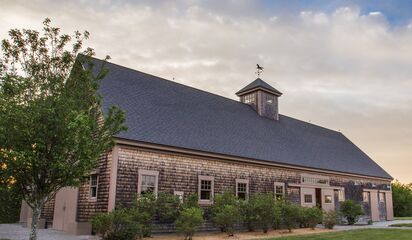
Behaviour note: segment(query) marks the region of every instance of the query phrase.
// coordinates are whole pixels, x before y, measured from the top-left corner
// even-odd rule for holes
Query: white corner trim
[[[115,207],[116,192],[117,182],[118,163],[119,153],[119,146],[115,145],[112,150],[112,159],[110,173],[110,181],[109,188],[108,207],[108,212],[111,212]]]

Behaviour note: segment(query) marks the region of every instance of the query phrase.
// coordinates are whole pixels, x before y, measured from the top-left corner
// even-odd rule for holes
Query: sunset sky
[[[280,113],[342,132],[396,179],[405,182],[412,182],[412,1],[325,1],[244,1],[240,0],[226,1],[112,1],[108,0],[94,1],[12,1],[0,0],[0,39],[7,37],[7,31],[12,28],[40,29],[44,18],[49,17],[55,26],[61,27],[63,32],[70,33],[76,30],[88,30],[92,36],[85,44],[95,49],[98,57],[111,56],[112,62],[231,98],[237,99],[234,93],[256,78],[255,67],[257,63],[266,68],[261,78],[285,94],[280,99]]]

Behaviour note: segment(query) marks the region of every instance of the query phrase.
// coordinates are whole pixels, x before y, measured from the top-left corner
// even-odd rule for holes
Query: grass
[[[395,217],[394,220],[412,220],[412,217]]]
[[[399,224],[394,224],[388,226],[392,227],[412,227],[412,223],[403,223]]]
[[[400,229],[361,229],[359,230],[342,231],[336,232],[327,233],[304,235],[295,236],[276,238],[271,238],[274,240],[392,240],[397,239],[408,240],[412,240],[412,230]]]

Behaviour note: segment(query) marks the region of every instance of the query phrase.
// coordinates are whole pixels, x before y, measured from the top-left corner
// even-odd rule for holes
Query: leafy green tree
[[[316,226],[318,223],[322,222],[323,217],[323,213],[321,209],[320,208],[315,206],[316,207],[307,208],[303,208],[302,206],[301,210],[304,218],[305,224],[313,230]]]
[[[412,216],[412,183],[407,184],[403,184],[398,181],[396,181],[392,183],[392,193],[393,199],[394,215],[397,217],[407,217]]]
[[[269,229],[273,226],[273,222],[275,221],[275,201],[272,194],[257,194],[252,196],[250,200],[254,206],[256,218],[256,225],[260,227],[263,231],[265,233],[267,233]]]
[[[171,194],[161,193],[159,193],[156,202],[156,214],[158,218],[160,223],[173,223],[177,219],[181,207],[181,203],[179,197]]]
[[[142,225],[142,232],[144,237],[149,237],[151,236],[152,226],[153,220],[157,210],[157,206],[156,199],[155,195],[151,193],[147,193],[137,198],[136,199],[133,206],[131,210],[132,211],[133,219],[136,222]]]
[[[89,37],[88,31],[81,33],[77,31],[72,36],[60,33],[60,29],[50,25],[51,20],[45,19],[42,33],[34,30],[15,29],[9,30],[9,39],[2,40],[0,66],[0,181],[3,185],[13,183],[33,211],[30,239],[37,239],[37,224],[43,206],[60,188],[71,186],[78,186],[95,166],[99,155],[113,147],[113,135],[125,129],[124,124],[125,115],[120,109],[113,107],[101,114],[101,98],[97,91],[101,80],[107,72],[104,67],[96,68],[89,58],[95,54],[91,47],[83,51],[83,41]],[[83,57],[76,57],[81,53]]]
[[[189,207],[183,209],[175,223],[178,232],[180,232],[185,234],[185,240],[192,240],[192,238],[198,226],[199,227],[203,222],[203,215],[202,210],[198,207]]]
[[[248,231],[252,232],[255,228],[257,223],[256,206],[255,205],[254,196],[252,196],[249,200],[240,202],[240,211],[242,218],[243,224],[247,227]]]
[[[227,232],[229,236],[233,236],[235,224],[237,224],[240,218],[239,201],[235,195],[231,192],[225,192],[222,194],[218,194],[215,196],[214,203],[211,207],[211,217],[213,222],[220,227],[223,232]]]
[[[343,202],[342,202],[340,207],[340,211],[342,214],[342,215],[347,221],[349,225],[353,225],[354,224],[358,221],[359,217],[363,215],[364,213],[360,204],[357,203],[352,200],[347,200]]]

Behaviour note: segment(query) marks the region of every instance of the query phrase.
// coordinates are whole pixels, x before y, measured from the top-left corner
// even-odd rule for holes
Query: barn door
[[[76,220],[77,206],[78,188],[73,188],[68,187],[62,189],[56,194],[55,201],[53,221],[53,229],[67,231],[70,223],[74,223]]]

